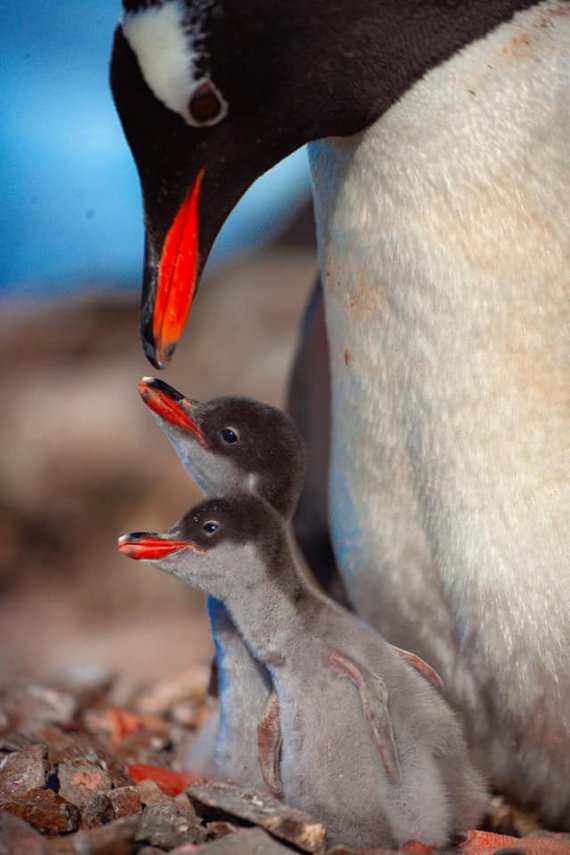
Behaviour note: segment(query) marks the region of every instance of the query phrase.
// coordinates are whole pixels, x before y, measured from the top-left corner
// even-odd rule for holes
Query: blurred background
[[[6,5],[1,16],[2,187],[0,293],[0,377],[2,400],[0,429],[0,678],[3,682],[16,676],[50,677],[78,665],[94,665],[119,673],[128,684],[173,674],[192,663],[209,661],[211,651],[202,599],[149,566],[128,561],[116,554],[116,537],[127,530],[167,527],[200,497],[135,389],[140,376],[154,373],[143,356],[138,337],[138,296],[142,254],[142,215],[136,173],[113,107],[107,80],[111,39],[120,10],[119,0],[82,4],[66,0]],[[206,399],[222,394],[243,394],[282,405],[302,307],[317,271],[305,152],[299,152],[257,182],[231,216],[217,242],[183,340],[164,378],[190,396]]]

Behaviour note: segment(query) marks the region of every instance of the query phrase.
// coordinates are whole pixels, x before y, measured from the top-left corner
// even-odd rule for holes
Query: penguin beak
[[[122,554],[135,560],[159,561],[173,553],[183,549],[190,549],[195,552],[202,553],[206,551],[197,544],[189,541],[174,540],[165,535],[143,532],[134,532],[121,536],[118,540],[118,551]]]
[[[163,381],[149,377],[145,377],[138,383],[138,390],[144,402],[155,414],[168,423],[183,430],[194,434],[203,447],[207,447],[206,440],[196,421],[190,414],[192,410],[192,402],[187,399],[175,389]]]
[[[199,273],[199,201],[205,166],[199,170],[167,232],[159,252],[149,246],[151,230],[148,226],[147,214],[147,237],[141,315],[143,346],[151,362],[159,369],[168,365],[185,325],[193,300]]]
[[[264,146],[252,152],[251,133],[248,128],[232,124],[231,115],[217,126],[205,130],[189,126],[182,116],[167,108],[154,96],[144,80],[135,55],[119,25],[115,33],[111,65],[111,86],[116,107],[139,173],[145,213],[145,256],[141,310],[141,338],[146,355],[154,366],[161,369],[168,365],[188,317],[203,269],[215,239],[233,207],[253,182],[292,149],[266,151]]]

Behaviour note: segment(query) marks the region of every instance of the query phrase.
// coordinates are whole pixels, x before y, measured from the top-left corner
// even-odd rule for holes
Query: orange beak
[[[203,167],[199,172],[186,198],[180,207],[165,239],[159,264],[152,317],[153,351],[153,362],[160,369],[168,365],[182,332],[190,310],[196,288],[199,254],[199,225],[198,208],[201,186],[205,171]]]
[[[138,385],[138,390],[145,404],[161,418],[170,424],[193,433],[203,447],[206,447],[206,440],[198,425],[188,412],[191,406],[190,402],[175,389],[162,381],[152,378],[143,378]]]
[[[181,549],[190,549],[196,552],[205,552],[202,547],[189,541],[178,541],[154,534],[136,532],[119,537],[118,549],[121,554],[136,560],[159,560]]]

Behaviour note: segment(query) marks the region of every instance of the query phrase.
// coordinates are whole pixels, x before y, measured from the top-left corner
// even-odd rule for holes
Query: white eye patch
[[[227,106],[223,98],[207,77],[197,78],[196,68],[199,54],[193,46],[201,34],[198,23],[194,32],[184,24],[184,6],[177,0],[167,0],[162,5],[145,7],[134,12],[125,13],[122,23],[123,34],[136,56],[144,79],[153,93],[165,106],[179,114],[191,125],[200,126],[218,123],[227,113]],[[194,92],[205,83],[211,86],[220,102],[221,109],[214,119],[207,121],[196,121],[189,112],[188,106]]]

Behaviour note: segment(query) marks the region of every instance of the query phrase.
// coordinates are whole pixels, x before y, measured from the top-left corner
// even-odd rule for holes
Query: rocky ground
[[[70,673],[56,682],[12,681],[0,689],[0,855],[187,855],[198,852],[210,855],[290,855],[295,852],[358,855],[346,846],[327,849],[325,828],[312,817],[287,807],[272,797],[228,784],[194,779],[180,770],[198,727],[208,719],[214,701],[207,697],[208,669],[196,666],[170,678],[139,687],[121,708],[113,704],[113,680],[109,673],[88,671]],[[519,814],[495,798],[486,827],[502,834],[531,835],[519,840],[509,837],[496,838],[489,847],[462,840],[450,852],[478,855],[501,851],[506,855],[516,855],[519,851],[544,855],[570,853],[570,839],[543,835],[533,817]],[[375,855],[388,855],[387,850],[374,850]]]

